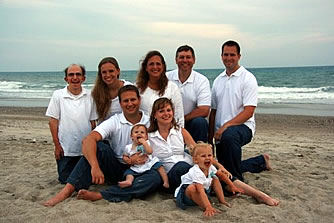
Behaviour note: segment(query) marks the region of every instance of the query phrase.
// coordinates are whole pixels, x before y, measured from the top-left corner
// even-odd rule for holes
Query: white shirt
[[[179,80],[178,69],[171,71],[167,72],[166,74],[169,80],[174,82],[180,88],[182,97],[184,113],[186,115],[193,111],[193,110],[199,106],[211,106],[211,97],[210,84],[208,78],[201,74],[193,70],[187,80],[183,83]]]
[[[206,177],[202,170],[201,170],[197,164],[196,164],[188,170],[190,171],[182,176],[181,177],[181,184],[175,191],[174,197],[175,196],[176,198],[182,185],[187,184],[191,184],[195,183],[202,184],[205,190],[207,190],[210,188],[212,181],[212,179],[215,175],[217,171],[217,170],[212,164],[209,169],[208,176]]]
[[[148,170],[150,170],[155,163],[159,162],[159,160],[157,157],[153,157],[150,153],[148,156],[148,158],[144,164],[140,165],[134,165],[130,167],[130,169],[138,173],[142,173]],[[137,150],[138,146],[136,148],[132,149],[132,144],[127,144],[129,145],[126,145],[124,153],[125,154],[129,156],[130,156],[138,152]],[[150,146],[150,142],[148,141],[147,142]],[[145,154],[145,151],[144,152]]]
[[[177,122],[179,124],[183,127],[184,125],[184,114],[182,101],[182,97],[180,91],[180,90],[176,84],[168,80],[168,84],[165,90],[165,91],[164,95],[160,96],[158,91],[154,90],[149,87],[147,87],[141,96],[141,108],[145,113],[150,115],[152,110],[153,104],[156,99],[163,97],[165,97],[172,100],[173,103],[175,108],[175,115],[174,115]]]
[[[171,128],[169,134],[166,141],[160,134],[158,130],[149,134],[149,140],[153,149],[152,155],[157,158],[162,162],[166,172],[169,172],[176,163],[180,161],[184,161],[192,165],[193,163],[192,158],[189,154],[184,152],[184,141],[181,128],[178,130]]]
[[[106,120],[112,116],[118,113],[122,113],[122,109],[120,105],[118,96],[114,97],[116,98],[111,99],[111,105],[109,110],[104,120],[102,121]],[[124,84],[124,86],[128,85],[132,85],[134,84],[130,82],[125,80],[121,80]],[[95,101],[94,103],[94,112],[97,114]],[[100,121],[99,125],[101,123]]]
[[[238,115],[242,110],[243,112],[245,106],[257,106],[257,101],[258,87],[256,79],[254,75],[241,66],[238,70],[229,76],[227,76],[226,71],[222,73],[214,80],[212,90],[212,99],[211,108],[216,109],[215,126],[215,132],[226,122],[232,119]],[[252,130],[253,136],[255,132],[255,120],[254,115],[244,123],[247,126]]]
[[[58,131],[58,135],[59,141],[64,151],[64,156],[78,156],[82,155],[81,148],[81,142],[84,137],[88,135],[91,131],[91,125],[90,121],[97,119],[93,106],[93,100],[90,94],[90,91],[82,87],[82,92],[78,95],[74,95],[70,93],[66,86],[65,88],[54,91],[46,112],[46,116],[51,117],[59,121]]]
[[[109,141],[110,145],[114,152],[117,159],[122,163],[124,163],[122,156],[124,153],[125,146],[132,143],[131,136],[130,138],[131,130],[133,124],[128,121],[125,117],[123,113],[118,113],[103,122],[93,130],[97,132],[101,135],[103,140],[106,139]],[[142,112],[142,117],[139,123],[146,125],[148,128],[149,122],[149,117]]]

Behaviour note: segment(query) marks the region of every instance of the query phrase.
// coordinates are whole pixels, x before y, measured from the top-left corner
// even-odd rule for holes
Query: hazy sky
[[[160,51],[164,56],[167,63],[167,69],[175,68],[175,51],[178,46],[189,43],[195,50],[196,56],[196,63],[194,68],[222,68],[220,56],[220,47],[225,40],[233,39],[240,43],[242,56],[241,64],[247,67],[269,67],[325,65],[334,65],[334,0],[259,0],[247,1],[236,0],[232,1],[222,0],[155,0],[0,0],[0,71],[59,71],[71,63],[80,63],[86,66],[87,70],[96,70],[98,62],[105,56],[115,56],[123,70],[137,70],[139,66],[139,61],[150,50],[155,49]]]

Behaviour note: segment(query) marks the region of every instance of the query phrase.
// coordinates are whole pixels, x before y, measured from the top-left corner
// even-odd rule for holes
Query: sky
[[[140,62],[148,51],[157,50],[162,53],[166,61],[168,70],[176,68],[175,59],[175,51],[180,45],[188,44],[194,48],[196,57],[195,69],[223,68],[220,56],[221,52],[221,45],[226,41],[231,39],[237,41],[241,47],[241,57],[240,64],[246,67],[278,67],[334,65],[334,0],[255,0],[251,1],[241,0],[230,1],[226,0],[116,0],[0,0],[0,72],[17,71],[61,71],[68,65],[72,63],[79,63],[84,65],[87,70],[96,71],[98,62],[104,57],[112,56],[117,59],[122,70],[138,70]]]

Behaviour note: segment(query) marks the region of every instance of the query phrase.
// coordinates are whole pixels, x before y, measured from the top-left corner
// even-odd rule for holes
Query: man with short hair
[[[245,160],[241,162],[242,152],[241,147],[250,142],[255,132],[255,121],[254,114],[257,103],[257,98],[258,86],[255,76],[238,63],[241,57],[239,44],[234,41],[227,41],[222,46],[222,52],[221,57],[226,69],[214,81],[212,89],[212,97],[211,110],[209,118],[209,142],[212,143],[214,137],[216,141],[216,152],[218,160],[232,175],[243,181],[242,173],[247,172],[251,172],[255,173],[271,169],[269,161],[269,156],[266,154]]]
[[[144,164],[147,158],[145,155],[138,157],[140,155],[134,155],[124,159],[126,163],[123,162],[123,150],[127,144],[131,143],[131,139],[130,134],[132,126],[138,123],[148,126],[149,122],[149,117],[139,110],[140,104],[140,98],[138,90],[134,85],[127,85],[120,88],[118,95],[121,108],[123,112],[119,114],[116,114],[100,124],[83,140],[82,149],[84,157],[82,157],[67,180],[67,184],[59,193],[49,200],[44,203],[45,206],[53,206],[69,197],[75,190],[79,190],[78,198],[90,200],[97,200],[103,198],[107,200],[116,202],[123,201],[128,201],[135,197],[141,197],[156,190],[161,185],[161,179],[159,173],[155,170],[149,170],[135,179],[132,186],[127,188],[121,189],[113,186],[99,193],[100,197],[94,197],[95,193],[86,191],[91,184],[102,184],[106,182],[115,184],[122,180],[124,171],[128,168],[128,164]],[[110,145],[102,142],[102,140],[108,140]]]
[[[45,115],[49,117],[49,126],[54,145],[54,153],[57,164],[58,176],[60,183],[65,184],[67,179],[82,156],[81,145],[82,139],[88,135],[91,130],[95,128],[95,121],[97,117],[94,111],[93,100],[89,90],[85,89],[82,85],[86,79],[84,66],[77,64],[71,64],[64,70],[65,74],[64,80],[68,83],[66,87],[55,91],[52,96]]]
[[[210,109],[211,99],[210,84],[208,79],[203,75],[197,72],[192,69],[195,62],[195,54],[193,48],[187,45],[183,45],[177,49],[175,58],[178,69],[166,73],[169,80],[177,84],[181,91],[182,98],[184,110],[185,127],[189,132],[195,141],[195,142],[199,141],[208,142],[208,126],[207,117],[209,113]]]

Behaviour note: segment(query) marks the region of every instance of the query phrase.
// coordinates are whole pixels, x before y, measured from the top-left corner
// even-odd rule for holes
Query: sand
[[[76,199],[76,194],[53,208],[43,207],[42,202],[54,195],[63,187],[57,180],[56,165],[53,154],[53,146],[48,127],[48,119],[44,117],[45,108],[30,108],[0,107],[0,144],[1,152],[0,161],[1,165],[0,174],[0,222],[139,222],[199,222],[203,221],[218,222],[332,222],[334,217],[334,117],[323,117],[303,116],[256,114],[257,132],[253,141],[248,145],[244,147],[243,157],[245,158],[266,152],[271,156],[273,171],[267,171],[257,174],[245,174],[246,182],[251,185],[280,200],[280,206],[272,207],[261,204],[252,198],[243,195],[225,199],[232,204],[232,208],[217,205],[217,200],[213,198],[214,206],[222,212],[210,219],[204,218],[202,212],[197,206],[184,210],[177,209],[171,195],[155,193],[142,200],[135,199],[127,203],[110,203],[104,200],[94,202]],[[92,186],[92,190],[101,190],[104,186]]]

